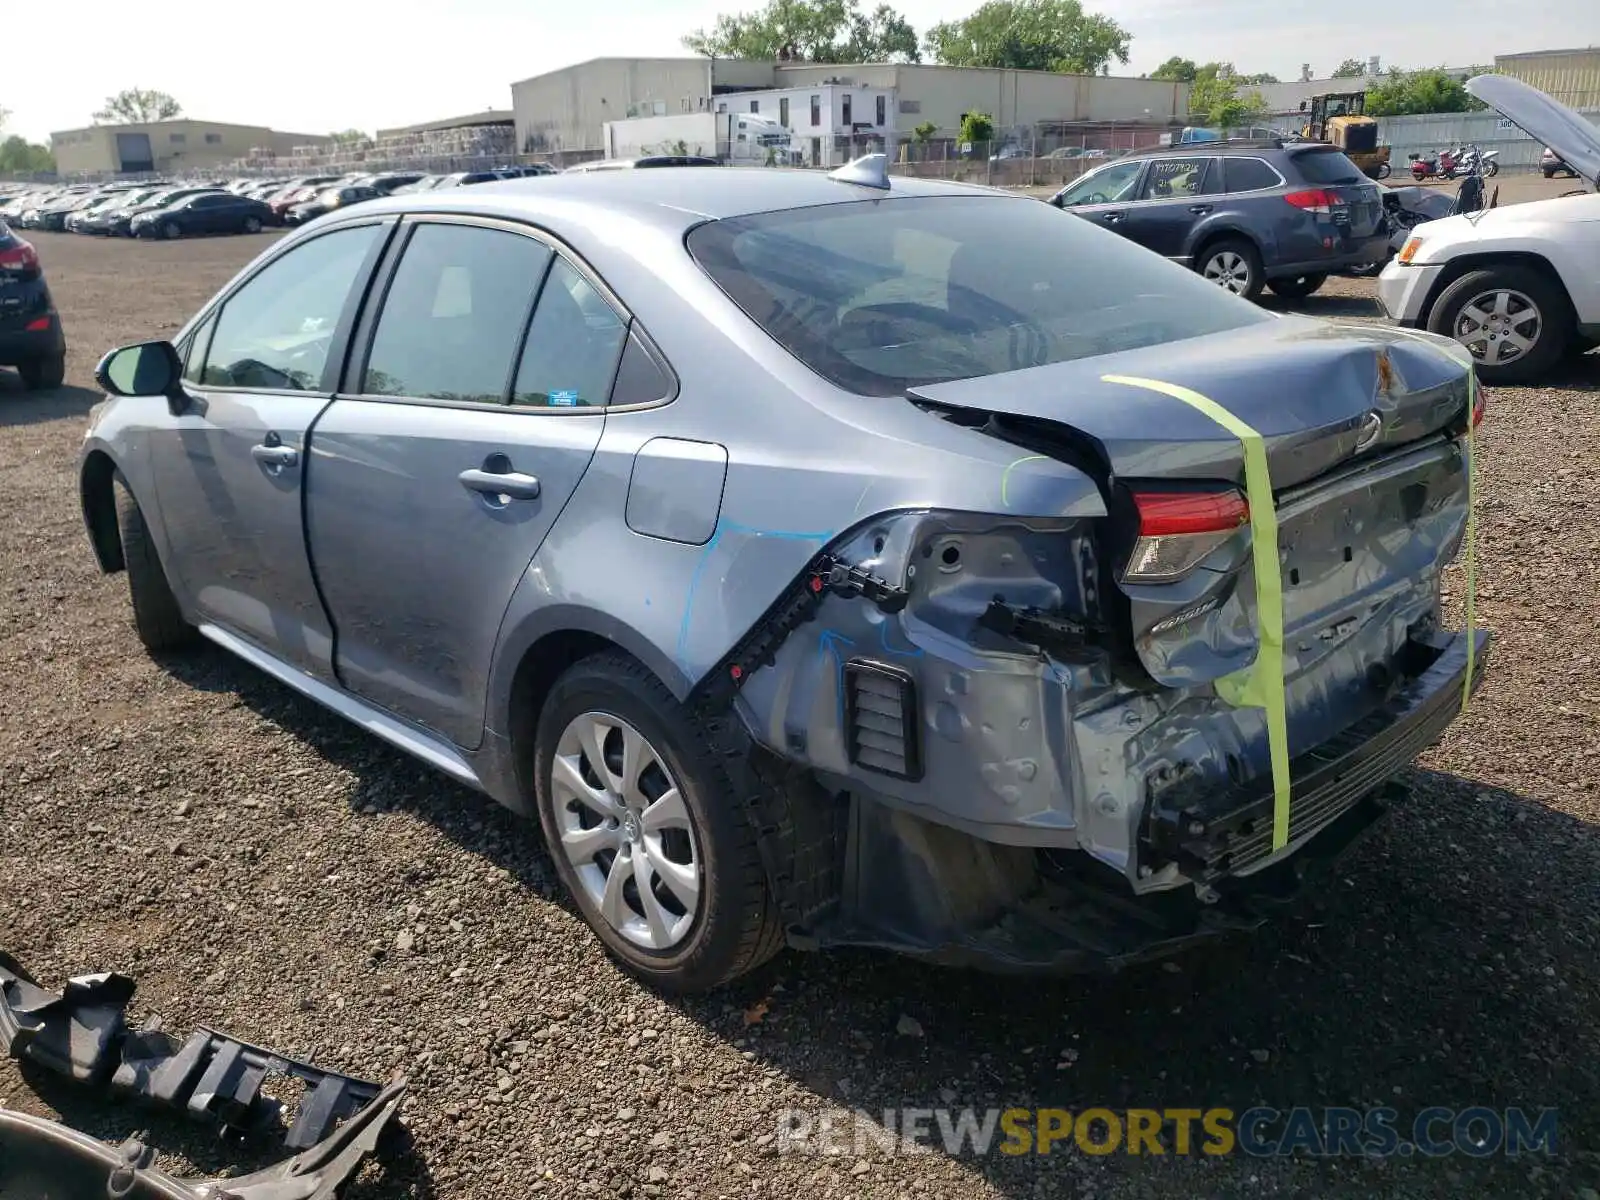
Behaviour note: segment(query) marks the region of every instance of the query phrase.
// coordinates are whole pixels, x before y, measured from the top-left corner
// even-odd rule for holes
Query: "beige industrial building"
[[[264,127],[178,119],[144,124],[104,125],[51,133],[51,147],[61,176],[151,173],[176,174],[214,169],[263,151],[286,156],[299,147],[329,142],[328,136],[280,132]]]
[[[1574,110],[1600,108],[1600,46],[1576,49],[1552,50],[1496,56],[1494,72],[1519,78]]]
[[[1141,79],[999,69],[900,64],[796,64],[683,57],[592,60],[512,84],[518,148],[523,154],[600,150],[605,122],[635,117],[714,111],[740,92],[795,92],[825,86],[889,94],[884,131],[890,140],[905,139],[917,126],[930,122],[941,131],[956,131],[965,112],[989,114],[1000,132],[1045,124],[1144,123],[1164,125],[1185,118],[1189,92],[1186,84]]]

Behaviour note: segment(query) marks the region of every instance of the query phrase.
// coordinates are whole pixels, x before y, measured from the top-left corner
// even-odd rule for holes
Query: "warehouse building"
[[[327,136],[280,132],[264,127],[181,119],[140,124],[104,125],[51,133],[51,147],[61,176],[155,173],[172,174],[210,170],[263,151],[286,155],[298,146],[328,142]]]
[[[1576,110],[1600,108],[1600,46],[1579,49],[1551,50],[1496,56],[1494,72],[1519,78],[1565,105]]]
[[[884,140],[905,140],[917,126],[929,123],[941,131],[954,132],[967,112],[986,112],[1001,132],[1049,126],[1149,122],[1163,127],[1186,116],[1189,86],[1175,82],[999,69],[900,64],[797,64],[697,58],[596,59],[515,83],[512,87],[517,141],[522,153],[543,154],[601,150],[605,122],[637,117],[715,111],[724,104],[734,112],[740,93],[774,93],[773,102],[787,95],[791,114],[810,114],[813,93],[821,106],[824,87],[842,120],[844,95],[852,95],[851,125],[873,124],[880,96],[884,97]],[[799,128],[804,122],[786,121],[803,138],[823,136],[821,119],[815,127]]]

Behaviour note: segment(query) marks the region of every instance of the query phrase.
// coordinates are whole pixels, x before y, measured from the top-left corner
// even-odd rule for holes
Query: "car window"
[[[666,399],[672,394],[673,380],[646,347],[636,332],[630,331],[616,374],[609,400],[609,405],[616,406],[647,404]]]
[[[603,407],[608,401],[628,325],[604,297],[567,261],[558,258],[539,297],[528,333],[513,392],[514,404],[546,407]]]
[[[1335,149],[1304,151],[1293,157],[1293,164],[1306,182],[1320,184],[1335,184],[1358,183],[1365,179],[1363,172],[1343,153]]]
[[[1230,193],[1276,188],[1282,184],[1277,173],[1265,160],[1253,158],[1228,158],[1224,161],[1225,190]]]
[[[1133,188],[1144,165],[1143,160],[1132,160],[1114,164],[1088,174],[1067,187],[1060,195],[1060,202],[1063,207],[1082,204],[1107,203],[1127,199]]]
[[[217,324],[217,318],[214,314],[192,335],[184,349],[185,368],[182,376],[186,382],[197,385],[203,384],[203,372],[207,349]]]
[[[362,387],[365,394],[504,404],[520,332],[553,251],[532,238],[496,229],[450,224],[423,224],[412,235],[390,285],[376,329]]]
[[[1003,197],[894,198],[867,205],[831,205],[705,222],[688,235],[688,251],[746,314],[803,363],[840,386],[865,395],[899,395],[904,389],[1161,344],[1278,319],[1116,234],[1038,203]]]
[[[1137,198],[1142,200],[1163,199],[1201,194],[1203,180],[1211,160],[1192,156],[1180,158],[1152,160]]]
[[[294,390],[319,390],[339,317],[366,258],[383,229],[370,225],[333,231],[300,244],[272,261],[226,301],[218,320],[202,376],[207,386]]]

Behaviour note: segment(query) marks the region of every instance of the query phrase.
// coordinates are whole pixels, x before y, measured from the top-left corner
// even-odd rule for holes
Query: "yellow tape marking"
[[[1288,842],[1291,786],[1284,677],[1283,601],[1278,546],[1278,528],[1266,453],[1260,434],[1220,404],[1191,389],[1153,379],[1110,375],[1101,377],[1104,382],[1148,389],[1180,400],[1217,423],[1240,440],[1244,454],[1245,478],[1255,574],[1259,650],[1253,666],[1214,681],[1218,692],[1225,702],[1238,707],[1259,707],[1265,710],[1274,799],[1273,851],[1281,850]]]

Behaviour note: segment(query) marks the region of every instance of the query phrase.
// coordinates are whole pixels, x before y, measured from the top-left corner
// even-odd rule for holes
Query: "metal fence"
[[[1509,170],[1532,170],[1537,168],[1543,144],[1492,111],[1481,112],[1419,115],[1379,118],[1379,142],[1391,146],[1391,161],[1397,174],[1405,169],[1409,154],[1422,153],[1464,144],[1475,144],[1483,151],[1498,151],[1500,167]],[[1600,125],[1600,106],[1579,111],[1592,123]]]

